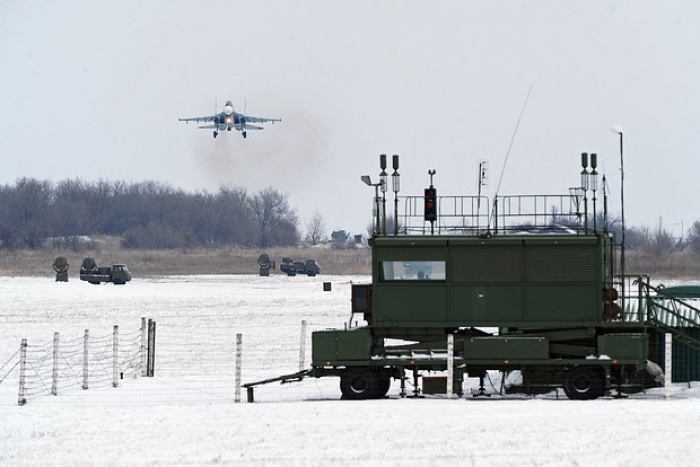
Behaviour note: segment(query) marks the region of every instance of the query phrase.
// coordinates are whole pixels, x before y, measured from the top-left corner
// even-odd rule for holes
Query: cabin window
[[[383,281],[438,281],[445,280],[446,276],[445,261],[385,261],[380,263],[381,274]]]

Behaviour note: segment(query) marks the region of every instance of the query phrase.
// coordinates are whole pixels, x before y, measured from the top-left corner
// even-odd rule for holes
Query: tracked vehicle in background
[[[657,301],[655,291],[646,277],[617,275],[617,244],[605,225],[591,227],[584,190],[574,190],[568,195],[525,195],[497,197],[488,213],[489,200],[480,196],[437,196],[430,171],[431,184],[423,196],[399,197],[395,187],[394,229],[386,229],[386,199],[378,193],[383,183],[372,184],[366,176],[362,181],[376,188],[374,234],[369,242],[372,252],[372,282],[352,285],[351,321],[342,329],[312,332],[312,368],[297,373],[243,385],[249,388],[272,381],[291,382],[307,377],[340,376],[340,389],[344,399],[368,399],[385,397],[394,378],[401,383],[401,396],[406,395],[406,382],[412,379],[413,395],[420,394],[418,378],[422,378],[424,392],[434,392],[433,372],[447,372],[440,392],[461,394],[464,377],[480,378],[479,394],[485,394],[484,381],[488,371],[522,372],[520,391],[535,393],[561,388],[571,399],[594,399],[607,394],[634,391],[659,380],[658,366],[648,361],[651,333],[663,328],[662,308],[671,309]],[[693,310],[684,326],[700,324],[700,312]],[[352,327],[352,322],[361,317],[364,325]],[[393,167],[398,170],[397,155]]]

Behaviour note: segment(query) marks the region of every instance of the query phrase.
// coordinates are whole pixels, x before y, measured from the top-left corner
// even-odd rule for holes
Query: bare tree
[[[317,208],[314,212],[311,218],[306,222],[305,226],[307,231],[306,236],[306,240],[313,245],[317,245],[326,235],[326,230],[325,221],[323,215]]]
[[[695,221],[692,226],[688,233],[688,240],[687,240],[692,252],[697,255],[700,255],[700,221]]]
[[[299,235],[297,229],[298,219],[295,211],[289,207],[288,200],[288,196],[270,187],[268,187],[252,197],[251,204],[253,215],[256,220],[258,229],[258,240],[257,244],[262,247],[268,247],[273,245],[292,245],[298,243]]]
[[[248,195],[245,189],[225,186],[221,186],[217,198],[216,228],[215,240],[220,243],[229,244],[235,244],[245,246],[252,246],[255,242],[255,224],[252,213]]]
[[[299,239],[298,218],[294,209],[290,208],[287,195],[269,187],[250,197],[244,188],[220,187],[218,193],[199,192],[191,194],[159,182],[149,181],[127,183],[106,181],[86,182],[76,178],[62,181],[56,184],[29,178],[21,178],[13,185],[0,185],[0,248],[22,248],[39,246],[49,238],[54,239],[54,244],[67,245],[82,235],[113,235],[121,237],[127,246],[146,248],[177,248],[201,245],[285,246],[298,244]],[[322,219],[314,236],[319,240],[324,233]]]
[[[53,193],[53,188],[50,182],[46,181],[39,181],[35,179],[26,177],[18,180],[16,184],[15,193],[15,208],[12,210],[17,217],[17,224],[20,237],[26,246],[31,247],[37,247],[42,239],[49,231],[46,220],[49,207],[52,201]]]

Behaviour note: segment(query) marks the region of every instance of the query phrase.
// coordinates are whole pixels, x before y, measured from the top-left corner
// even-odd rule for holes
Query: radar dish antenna
[[[68,282],[68,276],[69,264],[67,259],[63,256],[59,256],[54,259],[53,268],[56,273],[56,282]]]

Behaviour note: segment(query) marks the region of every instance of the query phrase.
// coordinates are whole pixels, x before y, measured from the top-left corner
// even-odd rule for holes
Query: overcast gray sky
[[[611,210],[619,213],[619,138],[610,131],[613,123],[624,126],[626,216],[628,225],[655,225],[661,215],[665,226],[677,236],[699,218],[698,197],[700,133],[700,3],[693,1],[275,1],[2,1],[0,9],[0,183],[12,183],[24,176],[55,181],[70,178],[168,182],[179,189],[216,191],[221,184],[241,186],[253,192],[270,185],[286,193],[304,222],[319,208],[329,228],[364,233],[371,218],[372,191],[358,180],[361,174],[378,175],[378,154],[400,154],[403,194],[419,194],[428,181],[427,169],[435,169],[439,194],[475,194],[478,160],[488,159],[491,169],[487,195],[495,191],[508,146],[529,87],[534,85],[504,175],[500,193],[564,193],[579,180],[581,152],[597,152],[612,191]],[[178,122],[177,117],[205,115],[228,99],[254,115],[283,118],[283,122],[249,134],[247,140],[232,132],[213,140],[211,132]]]

